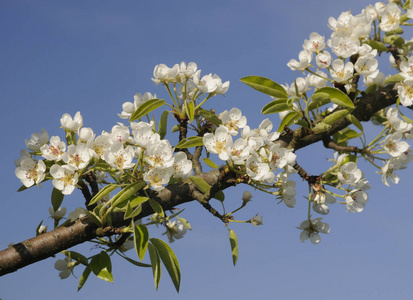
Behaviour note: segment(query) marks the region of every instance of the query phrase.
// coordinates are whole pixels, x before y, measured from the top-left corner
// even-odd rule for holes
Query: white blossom
[[[53,180],[53,185],[56,189],[61,190],[62,194],[67,195],[73,192],[78,181],[78,174],[75,167],[71,165],[65,165],[61,166],[55,163],[50,169],[50,173],[54,179]]]
[[[39,151],[41,147],[47,143],[49,139],[49,135],[47,131],[44,129],[43,128],[41,133],[36,132],[31,135],[30,140],[25,140],[26,147],[31,151],[35,152]]]
[[[78,111],[73,118],[68,114],[67,113],[63,114],[63,115],[60,120],[62,128],[66,130],[67,131],[76,131],[82,127],[83,125],[83,118],[80,113],[79,111]]]
[[[46,167],[45,163],[40,159],[37,164],[32,158],[28,157],[22,160],[19,166],[15,169],[15,174],[21,181],[25,187],[29,187],[35,184],[38,184],[44,180],[45,176]]]

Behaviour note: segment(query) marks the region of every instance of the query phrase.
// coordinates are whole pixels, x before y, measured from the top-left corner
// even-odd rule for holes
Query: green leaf
[[[343,119],[349,114],[350,114],[351,110],[345,109],[341,109],[330,114],[323,119],[323,123],[330,125],[331,125]]]
[[[179,124],[177,124],[173,126],[171,130],[172,133],[177,132],[181,129],[180,128]]]
[[[238,258],[238,242],[236,233],[232,230],[229,230],[230,246],[231,244],[232,257],[234,266],[235,266]]]
[[[106,281],[114,283],[113,282],[113,276],[111,272],[112,267],[110,258],[108,254],[104,251],[101,251],[100,253],[92,257],[90,264],[90,266],[94,274],[99,278]]]
[[[187,115],[191,122],[193,122],[194,118],[194,114],[195,110],[194,102],[193,101],[189,101],[191,102],[187,103],[186,107],[187,113]]]
[[[318,122],[320,123],[317,123],[315,127],[312,128],[314,129],[312,129],[315,134],[320,134],[327,131],[331,128],[331,125],[327,124],[323,122]]]
[[[159,128],[158,133],[159,134],[161,139],[165,139],[164,138],[167,132],[167,122],[169,114],[169,111],[164,111],[161,116],[159,124]]]
[[[142,206],[140,205],[139,205],[134,209],[132,208],[131,203],[129,200],[126,207],[126,210],[124,216],[124,220],[128,219],[133,218],[140,214],[142,210]]]
[[[135,198],[133,198],[129,201],[132,208],[133,208],[149,200],[149,198],[147,197],[139,196]]]
[[[88,266],[88,259],[86,257],[79,253],[74,251],[67,251],[65,250],[61,252],[66,256],[67,256],[80,263],[86,266]]]
[[[248,77],[241,78],[241,83],[242,82],[255,89],[265,94],[278,98],[287,98],[288,96],[287,92],[285,90],[282,86],[268,78],[257,76],[246,76]]]
[[[122,203],[135,195],[137,191],[141,190],[142,188],[146,186],[146,182],[140,181],[142,182],[135,182],[131,184],[130,184],[124,188],[113,197],[114,200],[112,204],[113,207],[121,206]]]
[[[87,211],[88,216],[92,221],[94,223],[99,227],[103,226],[102,225],[102,222],[100,218],[95,212],[96,211]]]
[[[217,117],[215,113],[213,113],[210,111],[200,108],[198,108],[196,112],[197,113],[202,116],[209,122],[217,126],[221,125],[222,123],[222,121]]]
[[[399,74],[396,74],[390,77],[385,80],[385,84],[397,83],[400,82],[404,81],[405,78],[403,76]]]
[[[342,106],[346,108],[355,108],[353,103],[347,95],[338,89],[336,88],[328,87],[324,87],[319,89],[313,94],[324,93],[329,95],[332,102],[340,106]]]
[[[112,184],[109,184],[100,190],[91,200],[89,204],[89,206],[94,204],[96,203],[114,190],[119,187],[117,184],[116,184],[110,183]]]
[[[152,99],[145,102],[141,105],[138,108],[131,116],[129,121],[131,122],[141,118],[142,117],[148,114],[154,110],[164,105],[165,104],[165,100],[161,99]]]
[[[211,159],[207,158],[202,158],[202,159],[206,165],[207,165],[212,168],[219,168],[219,166],[214,163]]]
[[[79,280],[78,291],[83,287],[87,280],[92,270],[90,266],[87,266],[81,276]]]
[[[393,44],[397,46],[397,48],[402,48],[402,47],[405,42],[403,38],[397,35],[392,34],[394,35],[385,36],[383,39],[383,41],[384,43],[392,45]]]
[[[337,139],[337,143],[342,143],[350,139],[356,138],[362,135],[362,133],[358,133],[355,131],[351,129],[348,129],[340,133]]]
[[[165,217],[165,215],[162,207],[157,201],[153,199],[149,199],[149,203],[153,210],[160,215],[160,216]]]
[[[196,176],[192,176],[188,178],[196,185],[197,189],[201,191],[204,194],[209,194],[211,187],[205,180],[200,177]]]
[[[346,117],[346,119],[347,119],[361,131],[363,132],[363,126],[359,120],[353,115],[352,114],[348,114]]]
[[[180,217],[177,217],[177,218],[187,229],[192,230],[190,223],[185,219]]]
[[[281,123],[278,129],[278,132],[282,132],[283,131],[285,126],[289,127],[292,124],[301,117],[300,113],[299,113],[295,111],[291,111],[283,118]]]
[[[55,211],[57,211],[61,205],[63,201],[64,196],[61,191],[55,188],[54,188],[52,192],[51,199],[52,204],[54,212]]]
[[[157,248],[151,244],[148,244],[149,253],[151,262],[152,269],[155,285],[156,291],[158,288],[161,277],[161,264],[160,259]]]
[[[222,190],[220,190],[214,194],[213,197],[214,198],[222,202],[225,200],[225,195]]]
[[[375,49],[380,52],[387,52],[388,50],[384,43],[378,41],[372,40],[368,40],[363,43],[365,43],[369,45],[374,49]]]
[[[285,98],[281,98],[283,99],[278,99],[271,102],[265,105],[262,109],[261,113],[264,114],[270,114],[277,113],[291,109],[291,106],[287,103],[287,99]]]
[[[179,292],[180,282],[181,277],[179,264],[177,259],[173,251],[169,246],[168,244],[161,240],[156,238],[151,238],[150,240],[153,245],[155,246],[162,261],[169,274],[176,289],[178,293]]]
[[[151,267],[151,265],[139,262],[128,257],[123,255],[119,255],[123,258],[129,262],[139,267]]]
[[[326,104],[330,103],[331,101],[330,95],[326,93],[322,92],[317,92],[316,94],[315,92],[311,98],[311,102],[310,102],[307,107],[308,111],[310,111]]]
[[[193,136],[188,138],[187,138],[180,141],[175,147],[176,148],[187,148],[199,146],[203,146],[203,137]]]
[[[138,225],[134,226],[134,223],[132,219],[131,226],[133,226],[134,232],[134,241],[135,249],[140,260],[142,261],[146,252],[148,245],[149,237],[149,233],[147,227],[144,225]]]

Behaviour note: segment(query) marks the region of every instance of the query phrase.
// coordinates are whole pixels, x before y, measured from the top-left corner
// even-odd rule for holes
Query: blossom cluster
[[[161,139],[158,133],[153,131],[154,123],[138,122],[130,122],[130,128],[120,123],[114,126],[110,132],[104,132],[100,135],[96,136],[92,129],[87,127],[81,128],[83,124],[83,119],[79,112],[72,118],[66,114],[62,116],[61,123],[62,127],[68,132],[76,132],[78,137],[76,143],[68,145],[57,136],[50,137],[45,129],[40,133],[34,133],[26,143],[27,147],[30,151],[22,150],[20,159],[16,161],[16,175],[27,188],[44,180],[48,170],[53,180],[53,186],[64,194],[71,194],[79,181],[79,177],[83,175],[91,164],[101,161],[106,162],[114,173],[120,175],[126,171],[139,166],[143,179],[155,190],[160,190],[168,183],[172,176],[176,178],[186,178],[192,174],[192,163],[183,152],[175,152],[169,141]],[[46,167],[45,161],[51,162],[50,169]],[[38,155],[42,159],[35,159]]]
[[[279,187],[278,194],[287,206],[293,207],[295,203],[295,182],[288,179],[290,174],[296,171],[291,167],[294,165],[296,156],[291,149],[287,149],[281,146],[275,141],[280,137],[280,132],[273,132],[273,123],[268,119],[263,120],[257,129],[251,129],[247,124],[247,120],[239,108],[233,108],[229,111],[225,111],[220,114],[220,118],[223,123],[212,133],[206,133],[203,138],[203,142],[208,152],[217,154],[220,159],[236,166],[245,166],[246,173],[252,181],[259,183],[274,185]],[[232,138],[240,134],[239,138],[234,141]],[[276,175],[281,168],[282,172]]]

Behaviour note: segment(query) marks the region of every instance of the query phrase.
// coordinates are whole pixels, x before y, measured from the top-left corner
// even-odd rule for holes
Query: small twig
[[[203,146],[197,146],[195,149],[195,151],[192,158],[192,163],[195,175],[202,173],[202,166],[200,162],[200,157],[202,153]]]
[[[323,143],[324,147],[332,149],[337,151],[344,152],[363,153],[369,153],[369,151],[364,149],[359,149],[358,147],[352,146],[343,146],[339,145],[332,140],[331,137],[325,137],[327,138],[323,138]]]
[[[82,181],[84,180],[80,180],[78,183],[78,184],[81,188],[81,191],[85,199],[85,205],[87,208],[89,204],[92,198],[93,198],[90,192],[88,186]]]

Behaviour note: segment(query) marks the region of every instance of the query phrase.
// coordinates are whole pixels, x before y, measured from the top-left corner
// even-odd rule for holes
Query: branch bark
[[[97,237],[96,231],[98,227],[87,217],[86,217],[70,224],[14,245],[0,252],[0,276],[13,272],[26,266],[54,255],[61,251],[90,240]],[[397,86],[391,84],[375,92],[357,99],[355,103],[356,107],[352,114],[361,121],[368,121],[374,113],[397,102]],[[169,210],[184,203],[199,199],[200,193],[191,181],[187,180],[181,183],[169,185],[159,193],[148,189],[149,197],[159,202],[164,210]],[[284,147],[289,146],[294,136],[300,135],[299,139],[294,141],[293,149],[297,150],[323,140],[351,124],[347,119],[342,119],[333,125],[328,131],[321,134],[316,134],[309,132],[303,132],[301,128],[283,135],[278,141]],[[207,173],[201,173],[200,168],[196,168],[197,174],[212,186],[210,194],[214,195],[217,191],[233,186],[242,181],[233,173],[224,168],[217,169]],[[112,216],[112,226],[121,227],[127,225],[129,221],[124,221],[122,214],[117,213]],[[138,219],[151,215],[153,211],[149,204],[145,203]],[[202,148],[195,150],[195,156],[199,157]],[[185,132],[180,132],[182,138]]]

